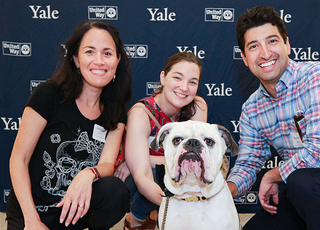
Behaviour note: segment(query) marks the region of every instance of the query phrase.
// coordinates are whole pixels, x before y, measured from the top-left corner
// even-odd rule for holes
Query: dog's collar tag
[[[208,198],[196,196],[194,195],[195,196],[188,197],[184,199],[181,199],[187,202],[196,202],[201,201],[201,202],[206,200]]]

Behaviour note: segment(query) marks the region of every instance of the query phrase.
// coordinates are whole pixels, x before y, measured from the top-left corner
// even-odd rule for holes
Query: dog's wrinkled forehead
[[[188,121],[180,122],[173,122],[165,124],[159,131],[157,137],[150,144],[151,148],[153,148],[156,152],[160,148],[166,148],[167,145],[173,141],[177,144],[182,142],[182,140],[192,138],[201,139],[206,142],[209,147],[220,146],[224,145],[226,147],[226,151],[230,151],[232,156],[238,155],[239,150],[238,146],[232,137],[231,133],[224,127],[219,125],[213,124],[197,121],[192,121]],[[173,139],[176,138],[182,138],[178,141]]]
[[[207,123],[200,122],[196,122],[192,121],[194,122],[179,122],[175,124],[167,135],[167,136],[164,141],[171,141],[175,138],[181,138],[185,140],[190,138],[194,138],[204,140],[208,138],[212,139],[217,142],[220,138],[221,140],[218,130],[217,126],[211,125]]]

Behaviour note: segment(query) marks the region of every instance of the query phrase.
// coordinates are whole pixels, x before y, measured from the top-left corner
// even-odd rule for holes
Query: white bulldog
[[[166,163],[165,168],[164,184],[172,196],[163,198],[159,211],[158,223],[160,230],[185,230],[189,229],[196,230],[237,230],[241,229],[237,212],[230,192],[221,170],[224,154],[229,149],[234,156],[239,151],[238,147],[228,130],[221,126],[195,121],[168,123],[161,128],[155,140],[156,146],[164,148],[165,152],[165,159]]]

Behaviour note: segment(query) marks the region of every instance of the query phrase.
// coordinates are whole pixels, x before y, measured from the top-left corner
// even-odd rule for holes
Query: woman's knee
[[[98,181],[93,184],[92,199],[92,203],[95,204],[104,204],[108,206],[118,204],[123,204],[126,210],[129,205],[129,192],[125,184],[120,179],[116,177],[110,176],[111,177],[106,177],[102,178]]]

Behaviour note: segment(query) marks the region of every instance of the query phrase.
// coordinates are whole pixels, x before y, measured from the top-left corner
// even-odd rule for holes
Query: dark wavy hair
[[[131,97],[131,70],[129,61],[118,31],[115,27],[104,21],[95,21],[87,20],[80,24],[80,25],[75,31],[69,40],[64,43],[65,49],[60,50],[63,56],[60,60],[61,66],[53,77],[49,81],[55,82],[61,90],[62,92],[63,101],[73,101],[79,97],[82,91],[83,85],[83,77],[78,71],[73,59],[73,55],[78,56],[79,47],[84,35],[92,28],[96,28],[106,30],[112,37],[116,47],[117,58],[121,57],[116,72],[116,78],[103,88],[100,98],[100,103],[103,107],[102,115],[104,124],[103,125],[105,129],[111,130],[115,130],[122,114],[126,112],[126,104]]]
[[[267,23],[271,23],[273,26],[277,26],[279,32],[284,41],[285,45],[286,43],[288,34],[285,26],[283,21],[279,15],[275,10],[274,8],[267,6],[257,6],[248,10],[247,12],[240,15],[237,21],[237,25],[236,29],[237,35],[237,39],[239,47],[245,56],[245,51],[244,47],[245,47],[244,35],[248,29],[249,29],[263,25]]]
[[[191,52],[180,52],[173,55],[168,59],[166,64],[162,71],[164,71],[165,77],[172,68],[172,66],[182,61],[186,61],[194,63],[198,65],[200,70],[200,73],[199,80],[201,79],[202,71],[202,65],[200,60]],[[180,112],[180,120],[182,121],[186,121],[190,119],[196,112],[196,99],[193,99],[190,103],[182,108]],[[155,90],[153,94],[154,96],[162,92],[163,90],[163,85],[159,84],[159,87]]]

